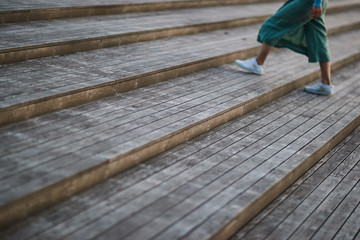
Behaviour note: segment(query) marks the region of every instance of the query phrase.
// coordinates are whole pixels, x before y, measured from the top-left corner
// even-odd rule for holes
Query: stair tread
[[[257,216],[240,230],[231,240],[248,239],[287,239],[291,236],[291,239],[355,239],[357,232],[358,234],[360,224],[359,220],[360,214],[359,202],[360,188],[359,181],[360,157],[360,128],[358,128],[322,159],[312,168]]]
[[[307,64],[307,59],[289,51],[277,51],[267,64],[268,75],[260,77],[240,72],[233,64],[227,65],[197,73],[147,88],[140,89],[75,108],[49,114],[22,122],[5,126],[1,128],[3,143],[0,147],[3,154],[0,160],[2,165],[0,186],[1,190],[0,202],[3,204],[42,188],[80,171],[110,160],[116,156],[126,153],[200,122],[221,112],[231,109],[240,104],[254,100],[260,95],[289,83],[296,79],[318,70],[317,64]],[[334,63],[360,51],[359,46],[356,40],[360,30],[329,38]],[[280,70],[277,66],[278,62],[284,61]],[[341,43],[345,40],[349,43],[345,46]]]
[[[106,181],[74,197],[36,217],[31,218],[4,232],[4,237],[20,236],[25,238],[36,234],[38,238],[53,236],[68,239],[88,238],[107,239],[119,238],[126,239],[170,239],[181,237],[189,239],[205,239],[219,231],[218,226],[223,226],[267,190],[321,147],[326,146],[328,142],[347,125],[359,117],[360,107],[359,74],[356,70],[359,66],[359,62],[334,74],[333,79],[338,91],[332,97],[324,97],[307,94],[302,91],[295,91],[282,98],[255,111],[223,125],[160,155],[132,169]]]
[[[0,92],[1,109],[50,97],[69,94],[69,92],[83,91],[90,88],[104,84],[111,84],[121,80],[125,81],[130,78],[188,64],[192,62],[199,61],[217,56],[247,49],[258,45],[254,40],[260,25],[250,26],[180,37],[165,39],[142,43],[132,44],[112,48],[97,50],[64,56],[32,60],[22,63],[2,65],[0,69],[2,80],[0,84],[8,90]],[[327,16],[329,23],[328,28],[341,26],[358,20],[352,18],[353,10],[345,13],[331,14]],[[211,47],[212,51],[208,51]]]

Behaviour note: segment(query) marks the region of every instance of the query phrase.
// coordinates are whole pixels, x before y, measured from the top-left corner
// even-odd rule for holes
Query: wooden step
[[[254,4],[191,9],[145,13],[138,13],[70,19],[46,21],[40,21],[12,24],[6,24],[0,25],[1,32],[0,53],[0,64],[4,64],[57,55],[61,55],[104,48],[117,46],[125,44],[152,40],[162,38],[241,26],[243,25],[262,22],[277,10],[282,4],[278,2]],[[348,0],[341,3],[341,8],[353,9],[360,6],[360,3],[352,0]],[[335,2],[332,4],[330,1],[328,11],[337,11],[339,3]]]
[[[20,63],[3,65],[0,69],[2,80],[0,84],[7,90],[0,93],[0,125],[22,120],[53,111],[73,106],[100,98],[123,92],[191,73],[222,64],[232,62],[237,58],[247,58],[257,53],[259,45],[255,40],[260,24],[187,36],[182,36],[142,43],[139,43],[65,56],[40,59]],[[357,10],[351,10],[345,12],[329,14],[327,18],[329,34],[333,32],[340,33],[339,29],[358,28]]]
[[[1,232],[2,239],[157,239],[227,239],[296,180],[360,124],[360,89],[359,74],[360,61],[334,73],[333,79],[337,92],[330,97],[316,96],[297,90],[267,105],[233,120],[129,170],[118,175],[39,214],[9,228]],[[256,84],[255,90],[276,80],[275,76]],[[302,70],[299,66],[293,70],[283,67],[293,74]],[[279,50],[273,58],[279,58],[283,54]],[[291,61],[298,59],[291,56],[285,58]],[[240,83],[246,79],[239,78]],[[230,65],[224,69],[232,69]],[[253,75],[243,75],[248,78]]]
[[[359,205],[360,187],[359,183],[360,177],[360,129],[359,127],[354,131],[329,153],[282,194],[277,198],[257,216],[250,222],[243,227],[231,240],[262,239],[275,239],[280,240],[287,239],[300,240],[309,239],[355,239],[359,237],[360,225],[360,209]]]
[[[1,132],[2,143],[0,147],[2,151],[0,177],[1,226],[9,224],[49,205],[68,197],[77,192],[177,145],[279,97],[318,77],[319,73],[318,64],[308,64],[306,58],[289,51],[275,51],[267,66],[268,74],[260,77],[240,72],[233,64],[211,69],[148,87],[139,89],[85,105],[2,127]],[[357,38],[360,30],[349,32],[329,38],[334,70],[359,58],[359,45]],[[282,68],[278,67],[278,62],[282,62]]]
[[[80,1],[46,1],[46,2],[35,0],[22,1],[19,5],[19,1],[7,0],[3,0],[0,4],[0,23],[9,23],[29,21],[49,20],[53,19],[66,18],[83,17],[101,15],[120,14],[127,13],[140,12],[159,11],[177,9],[215,6],[267,2],[273,2],[277,0],[193,0],[186,0],[182,1],[170,0],[102,0],[101,2],[94,0]]]

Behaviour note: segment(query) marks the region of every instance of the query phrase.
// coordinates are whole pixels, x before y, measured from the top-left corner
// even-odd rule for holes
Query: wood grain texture
[[[238,211],[245,211],[248,205],[272,184],[309,156],[341,129],[340,125],[347,124],[358,115],[360,100],[357,85],[358,74],[353,75],[358,63],[336,73],[333,78],[338,90],[337,94],[331,97],[319,97],[296,91],[266,106],[217,128],[132,169],[106,181],[98,186],[72,198],[59,206],[48,210],[42,215],[32,218],[5,232],[3,236],[19,237],[52,238],[80,239],[86,237],[100,239],[137,239],[167,239],[171,238],[204,239],[214,234],[215,226],[222,226],[238,215]],[[338,177],[347,173],[337,168],[337,157],[333,164],[333,174],[327,174],[330,178],[325,182],[317,178],[318,184],[310,184],[306,186],[320,186],[319,193],[309,190],[298,192],[309,199],[322,200],[317,196],[325,191],[330,192]],[[293,208],[302,204],[307,210],[309,205],[298,200],[292,203]],[[354,208],[347,216],[357,213]],[[300,211],[301,215],[307,211]],[[46,224],[41,220],[46,219]]]

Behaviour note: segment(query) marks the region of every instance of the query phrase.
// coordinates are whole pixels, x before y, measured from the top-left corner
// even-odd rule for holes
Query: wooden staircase
[[[359,27],[360,0],[329,1],[326,19],[329,36],[335,93],[331,98],[305,94],[300,88],[318,78],[320,74],[318,64],[308,64],[306,58],[284,49],[274,51],[267,62],[264,76],[256,76],[239,70],[233,63],[235,59],[244,59],[255,55],[260,47],[255,38],[262,22],[282,5],[280,1],[216,0],[190,1],[107,1],[102,3],[57,1],[41,5],[35,0],[28,1],[21,7],[14,5],[11,0],[5,0],[0,6],[1,11],[0,80],[0,214],[0,239],[227,239],[235,233],[317,162],[360,124],[359,60],[360,56]]]

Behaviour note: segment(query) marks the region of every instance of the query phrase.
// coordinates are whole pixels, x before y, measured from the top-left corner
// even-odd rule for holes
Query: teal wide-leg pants
[[[324,20],[325,13],[327,2],[327,0],[323,0],[322,14],[319,18],[313,19],[311,14],[311,10],[313,5],[313,0],[288,0],[279,10],[262,25],[258,35],[258,40],[260,43],[264,42],[277,48],[288,48],[296,52],[307,56],[309,62],[330,62],[330,56],[328,48],[327,35]]]

